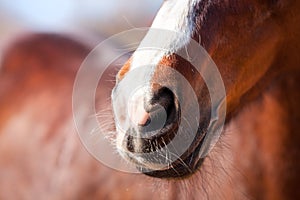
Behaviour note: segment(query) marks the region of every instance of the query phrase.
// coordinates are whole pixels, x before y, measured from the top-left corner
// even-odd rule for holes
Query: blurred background
[[[136,27],[146,27],[150,25],[152,20],[160,6],[163,0],[144,0],[146,1],[134,0],[129,1],[121,0],[112,0],[108,1],[98,0],[88,0],[84,1],[76,0],[66,0],[62,1],[58,0],[47,0],[43,1],[33,0],[17,0],[13,1],[9,0],[0,0],[0,49],[6,43],[8,39],[14,38],[22,33],[35,31],[42,32],[47,32],[66,33],[89,38],[105,38],[122,31]]]
[[[20,29],[24,28],[34,30],[52,31],[79,30],[87,30],[109,34],[122,30],[130,28],[134,26],[138,27],[143,26],[148,26],[161,4],[163,0],[146,0],[142,2],[137,0],[126,1],[124,0],[114,0],[108,1],[90,0],[82,1],[66,0],[62,1],[56,0],[47,0],[43,1],[31,0],[18,0],[14,1],[4,0],[0,0],[1,20],[1,30],[2,34],[6,30]]]
[[[129,0],[112,0],[108,1],[98,0],[46,0],[42,1],[34,0],[0,0],[0,199],[123,199],[152,199],[158,197],[153,195],[154,190],[147,186],[149,177],[123,173],[109,168],[94,159],[85,149],[78,138],[73,120],[72,109],[72,92],[74,81],[78,68],[92,48],[100,42],[114,34],[136,27],[146,27],[150,25],[163,0]],[[102,83],[105,87],[105,96],[109,94],[114,81]],[[158,186],[163,196],[169,186],[160,184]],[[103,75],[112,80],[114,75],[118,71],[114,70]],[[102,96],[101,90],[97,96]],[[154,180],[148,184],[155,184]]]

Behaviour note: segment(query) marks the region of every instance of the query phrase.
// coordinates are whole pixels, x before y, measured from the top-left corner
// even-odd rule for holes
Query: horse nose
[[[140,92],[140,94],[135,95],[129,109],[129,114],[132,124],[137,127],[140,132],[145,132],[156,131],[162,128],[168,124],[172,123],[175,118],[176,108],[174,100],[174,96],[172,92],[166,87],[157,86],[153,86],[150,93],[150,97],[146,98],[146,92]]]
[[[152,97],[150,101],[150,112],[154,113],[154,116],[160,116],[165,114],[166,119],[165,119],[167,124],[168,121],[170,123],[173,118],[172,114],[176,111],[175,100],[174,95],[172,91],[166,87],[165,87],[155,86],[157,87],[153,87],[153,92]]]
[[[129,114],[131,122],[131,126],[129,128],[126,132],[123,142],[123,147],[128,151],[134,153],[148,153],[155,150],[158,146],[161,147],[168,144],[176,134],[180,116],[179,105],[176,97],[171,90],[166,87],[154,86],[156,87],[151,87],[151,91],[147,88],[142,89],[134,94],[131,99],[131,103],[129,105]]]

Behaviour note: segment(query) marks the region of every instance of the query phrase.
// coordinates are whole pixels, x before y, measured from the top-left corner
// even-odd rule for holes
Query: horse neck
[[[233,145],[234,158],[239,168],[245,176],[244,181],[247,192],[252,197],[265,199],[295,199],[295,197],[300,197],[300,193],[297,187],[300,176],[298,172],[300,168],[300,148],[299,144],[300,138],[299,130],[300,126],[300,108],[299,104],[300,100],[299,86],[300,78],[300,56],[298,55],[300,51],[300,27],[296,25],[300,22],[300,16],[292,10],[286,16],[283,20],[288,23],[283,24],[282,41],[279,47],[280,48],[276,57],[269,69],[255,86],[241,98],[240,102],[245,102],[240,105],[232,116],[227,129],[230,129],[227,143],[231,144],[233,139],[238,141]],[[248,158],[246,162],[244,158]]]
[[[300,66],[300,58],[299,54],[300,50],[300,15],[299,11],[300,7],[300,2],[288,2],[284,10],[278,11],[278,16],[274,17],[277,23],[280,28],[279,39],[279,43],[276,47],[276,54],[274,59],[268,69],[256,84],[251,89],[241,96],[239,103],[241,104],[237,107],[233,116],[237,113],[246,105],[253,101],[262,96],[262,94],[266,95],[266,91],[270,90],[270,88],[277,88],[277,90],[290,91],[290,93],[286,92],[285,96],[295,96],[293,91],[297,84],[295,82],[299,81]],[[298,109],[295,106],[294,110]]]
[[[300,138],[299,131],[300,108],[299,108],[300,96],[298,92],[299,87],[297,83],[300,81],[300,73],[291,75],[289,72],[281,76],[262,92],[259,98],[254,101],[243,108],[235,118],[229,123],[229,135],[228,140],[224,142],[231,144],[236,142],[233,146],[232,150],[236,164],[245,177],[243,181],[248,193],[256,199],[281,199],[284,197],[294,197],[300,195],[297,189],[297,183],[300,177],[297,171],[300,167],[298,160],[300,159],[300,148],[298,142]]]
[[[238,141],[234,149],[238,152],[244,151],[239,155],[234,155],[240,168],[246,176],[245,184],[249,194],[251,194],[256,198],[276,199],[300,197],[300,193],[297,187],[300,176],[298,172],[300,168],[300,147],[298,143],[300,140],[299,128],[300,114],[300,108],[299,104],[300,100],[299,88],[300,76],[300,57],[297,55],[300,50],[299,30],[295,30],[300,28],[294,26],[294,31],[291,35],[293,30],[287,30],[286,34],[277,57],[270,68],[262,78],[248,93],[244,95],[240,101],[245,103],[240,105],[230,123],[229,127],[233,125],[235,127],[231,138],[236,137]],[[249,158],[246,165],[244,158]]]

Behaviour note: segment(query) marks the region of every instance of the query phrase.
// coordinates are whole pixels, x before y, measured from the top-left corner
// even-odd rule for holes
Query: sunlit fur
[[[299,14],[300,4],[288,0],[268,1],[208,1],[202,0],[192,4],[185,2],[187,7],[192,6],[188,10],[194,11],[192,26],[183,26],[179,19],[178,25],[184,33],[188,33],[205,48],[217,65],[222,76],[226,88],[227,98],[227,115],[226,126],[222,138],[205,160],[198,172],[187,179],[178,181],[180,185],[189,180],[192,180],[200,174],[208,173],[215,166],[205,167],[210,163],[215,163],[220,160],[223,155],[232,155],[232,163],[225,159],[221,163],[231,167],[216,170],[212,173],[215,179],[206,182],[205,192],[209,198],[215,196],[219,199],[226,198],[231,199],[230,194],[240,193],[242,198],[255,198],[280,199],[285,196],[293,197],[299,194],[296,188],[299,166],[293,159],[299,158],[299,149],[295,141],[298,137],[296,133],[297,125],[295,120],[299,115],[299,107],[294,99],[299,99],[299,95],[292,91],[298,89],[297,82],[299,78],[299,56],[295,53],[299,51],[299,43],[300,29],[298,25],[300,19]],[[172,54],[172,48],[169,55],[161,55],[154,52],[146,52],[134,54],[132,59],[141,60],[141,65],[146,66],[147,62],[150,64],[162,62],[184,74],[198,95],[199,104],[205,107],[206,103],[202,101],[207,95],[204,89],[205,84],[193,70],[177,56]],[[232,184],[232,188],[222,188],[223,178],[217,177],[224,171],[226,178],[237,180]],[[154,80],[155,75],[160,76],[166,75],[163,68],[157,64],[150,76],[149,83]],[[167,10],[164,6],[171,2],[167,0],[157,16],[158,20],[164,14],[160,13]],[[227,151],[217,151],[225,142]],[[175,39],[173,44],[177,44],[178,49],[182,48]],[[291,156],[289,161],[285,160],[285,154]],[[172,17],[172,12],[169,16],[166,12],[165,16]],[[186,196],[194,196],[189,192]],[[188,11],[184,17],[188,18]],[[131,66],[138,66],[132,62]],[[289,167],[295,169],[290,172]],[[181,18],[183,13],[178,12]],[[152,91],[151,86],[147,90]],[[205,109],[202,115],[206,115]],[[257,180],[263,180],[262,184]],[[219,184],[220,190],[216,189]],[[193,26],[192,34],[190,31]]]

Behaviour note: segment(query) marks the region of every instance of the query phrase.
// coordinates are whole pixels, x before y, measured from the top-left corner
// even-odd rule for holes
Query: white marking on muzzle
[[[178,35],[171,34],[175,36],[170,38],[159,35],[162,32],[152,31],[150,30],[141,43],[141,44],[133,55],[132,63],[130,69],[131,70],[137,67],[149,65],[157,65],[161,61],[163,57],[176,52],[180,49],[188,44],[194,29],[194,22],[192,21],[192,17],[194,12],[194,8],[196,4],[199,0],[184,0],[176,1],[170,0],[164,2],[153,22],[151,28],[156,29],[163,30],[170,30],[168,31],[183,33]],[[160,40],[163,48],[168,50],[168,52],[157,50],[144,50],[140,48],[142,46],[143,48],[143,43],[153,40]],[[167,34],[168,32],[164,32]]]
[[[178,1],[168,0],[170,1],[165,1],[156,16],[151,27],[153,30],[150,29],[142,41],[140,45],[134,53],[132,57],[132,61],[129,72],[134,69],[138,67],[151,67],[150,74],[148,69],[146,74],[140,74],[148,85],[149,86],[144,87],[144,96],[151,96],[151,88],[150,84],[157,65],[161,62],[164,57],[176,52],[180,49],[186,46],[190,41],[191,36],[193,32],[194,26],[194,22],[192,21],[192,17],[194,10],[195,4],[200,0],[182,0]],[[150,44],[158,40],[160,40],[161,47],[167,51],[159,49],[143,49],[143,43]],[[168,31],[182,33],[180,34],[168,34]],[[167,31],[155,31],[157,30],[169,30]],[[161,35],[161,33],[165,33],[169,35]],[[141,73],[144,71],[140,69]],[[144,101],[139,101],[142,103]]]
[[[131,121],[134,126],[143,125],[145,125],[148,120],[150,117],[149,113],[146,112],[143,105],[144,105],[144,103],[143,90],[141,89],[134,93],[133,95],[128,103],[128,115]]]
[[[142,94],[139,94],[136,100],[132,97],[131,99],[135,104],[136,109],[128,109],[131,115],[127,117],[123,131],[125,131],[130,125],[129,121],[136,123],[144,123],[148,116],[144,111],[144,104],[152,97],[151,82],[153,79],[153,75],[158,65],[162,60],[165,57],[176,52],[186,46],[190,42],[194,27],[194,23],[192,19],[194,13],[194,9],[199,0],[177,0],[179,1],[169,0],[170,1],[165,1],[156,16],[150,29],[133,55],[131,65],[128,73],[139,67],[147,67],[147,70],[139,70],[138,75],[135,79],[142,79],[145,84],[142,86]],[[160,44],[161,49],[149,48],[145,49],[144,47],[155,42]],[[119,90],[121,92],[125,95],[129,91]],[[120,135],[117,139],[121,140],[122,136]],[[115,105],[115,107],[123,107],[119,105]],[[142,115],[140,116],[132,116],[133,115]],[[126,102],[121,103],[126,105]],[[181,34],[174,34],[175,32]],[[146,98],[141,98],[141,96]]]

